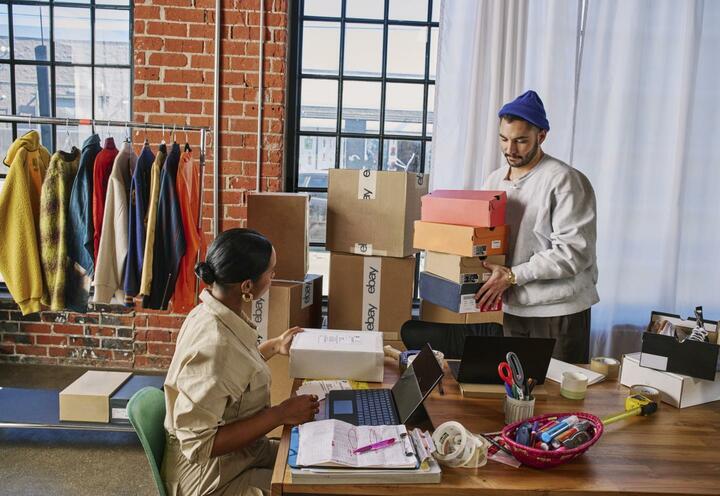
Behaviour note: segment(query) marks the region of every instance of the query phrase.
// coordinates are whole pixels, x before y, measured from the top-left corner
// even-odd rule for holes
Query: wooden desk
[[[576,460],[552,469],[540,470],[523,466],[517,469],[492,461],[477,469],[443,467],[442,483],[419,485],[309,485],[293,484],[287,461],[290,429],[284,429],[272,479],[272,494],[433,495],[556,495],[669,495],[720,494],[720,402],[680,410],[662,403],[657,413],[650,417],[636,417],[609,425],[596,445]],[[503,427],[503,401],[463,398],[456,382],[446,369],[445,395],[441,396],[436,389],[424,403],[436,427],[447,420],[457,420],[473,432],[493,432]],[[547,380],[548,400],[536,402],[535,413],[587,411],[600,417],[623,410],[628,389],[615,381],[607,381],[590,387],[585,401],[569,401],[559,395],[559,385]],[[393,384],[399,376],[398,368],[390,359],[386,359],[384,383],[386,387]]]

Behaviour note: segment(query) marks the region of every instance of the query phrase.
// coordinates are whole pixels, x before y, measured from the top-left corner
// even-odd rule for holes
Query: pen
[[[513,456],[511,451],[497,442],[491,437],[487,435],[483,434],[481,435],[492,444],[507,454],[511,456]]]
[[[396,441],[395,437],[387,439],[358,448],[353,451],[353,454],[363,453],[380,449],[393,445]]]

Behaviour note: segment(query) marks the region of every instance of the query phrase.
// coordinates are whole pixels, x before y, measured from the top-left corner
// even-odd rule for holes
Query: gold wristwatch
[[[509,269],[509,271],[507,277],[507,281],[508,281],[510,285],[516,285],[516,277],[512,269]]]

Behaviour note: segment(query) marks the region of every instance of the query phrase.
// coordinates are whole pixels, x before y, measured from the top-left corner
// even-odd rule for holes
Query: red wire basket
[[[550,468],[563,464],[574,459],[582,454],[598,441],[603,432],[603,423],[597,416],[582,412],[577,413],[562,413],[546,414],[537,416],[507,425],[501,432],[502,439],[518,461],[525,465],[541,469]],[[592,423],[594,432],[590,440],[582,445],[575,448],[556,451],[546,451],[522,445],[515,442],[516,429],[525,422],[542,421],[550,417],[564,418],[575,414],[581,420],[587,420]]]

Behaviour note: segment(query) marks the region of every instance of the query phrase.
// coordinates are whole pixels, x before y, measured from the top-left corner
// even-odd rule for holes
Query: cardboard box
[[[142,375],[134,374],[131,378],[124,383],[110,398],[110,423],[126,424],[130,424],[127,412],[127,404],[132,396],[138,391],[145,387],[154,387],[158,389],[163,389],[165,379],[165,375]]]
[[[128,372],[100,371],[88,371],[59,393],[59,420],[64,421],[91,422],[108,423],[110,419],[110,397],[122,384],[130,378],[132,374]]]
[[[501,311],[489,311],[483,312],[461,313],[454,312],[441,306],[434,304],[426,300],[422,300],[420,308],[420,320],[428,322],[451,324],[469,324],[496,323],[502,325],[504,313]]]
[[[278,336],[288,329],[294,326],[307,327],[320,327],[322,323],[322,275],[308,274],[303,281],[285,281],[273,280],[269,291],[260,298],[243,304],[243,310],[257,328],[261,341]]]
[[[385,340],[398,341],[401,325],[412,318],[412,307],[415,269],[416,260],[414,256],[403,258],[381,257],[367,257],[338,253],[331,253],[330,270],[330,286],[328,316],[328,328],[347,329],[383,332]]]
[[[508,238],[509,230],[504,224],[493,228],[478,228],[418,221],[415,223],[414,248],[469,257],[482,257],[506,254],[508,247]]]
[[[298,193],[253,193],[248,196],[247,205],[247,227],[261,233],[269,239],[275,248],[277,259],[277,264],[275,268],[275,279],[302,281],[308,271],[309,223],[309,199],[306,194]]]
[[[648,367],[663,371],[672,372],[702,379],[713,380],[716,372],[720,367],[718,360],[720,347],[716,344],[718,340],[717,321],[704,320],[704,327],[708,333],[708,342],[695,341],[686,339],[698,323],[695,318],[682,319],[679,315],[653,311],[646,331],[642,337],[642,353],[640,361],[641,366]],[[670,329],[673,335],[662,334]]]
[[[290,350],[290,376],[296,378],[321,379],[343,379],[374,382],[382,382],[384,373],[384,356],[382,334],[373,332],[312,329],[296,335]]]
[[[331,251],[377,256],[406,257],[416,252],[413,248],[413,221],[420,219],[420,198],[428,192],[428,176],[421,174],[411,174],[402,172],[338,169],[331,169],[329,172],[328,195],[327,230],[326,248]]]
[[[457,313],[483,312],[475,306],[476,304],[475,295],[482,285],[478,283],[461,285],[427,272],[421,272],[419,279],[419,290],[420,298],[431,303],[435,304]],[[502,303],[484,311],[498,311],[502,309]]]
[[[640,384],[650,386],[657,389],[661,392],[662,401],[678,408],[684,408],[720,400],[720,373],[716,374],[715,380],[711,381],[668,372],[664,372],[640,366],[640,353],[624,355],[620,377],[620,384],[629,387]]]
[[[298,326],[305,328],[318,328],[322,326],[322,275],[307,274],[304,282],[280,281],[273,281],[269,292],[263,297],[248,303],[243,303],[243,310],[257,327],[261,342],[269,338],[277,337],[291,327]],[[271,403],[275,405],[288,398],[290,393],[293,382],[289,375],[288,357],[276,355],[267,362],[272,374],[271,393]]]
[[[501,265],[505,265],[505,255],[500,255],[490,256],[483,260],[477,257],[462,257],[458,255],[427,251],[425,257],[425,263],[424,267],[425,271],[444,278],[459,284],[480,283],[486,282],[489,278],[492,272],[483,266],[483,262],[487,262]]]
[[[507,198],[505,191],[448,190],[436,190],[422,198],[421,219],[426,222],[440,223],[479,227],[495,227],[505,224],[505,213]]]

